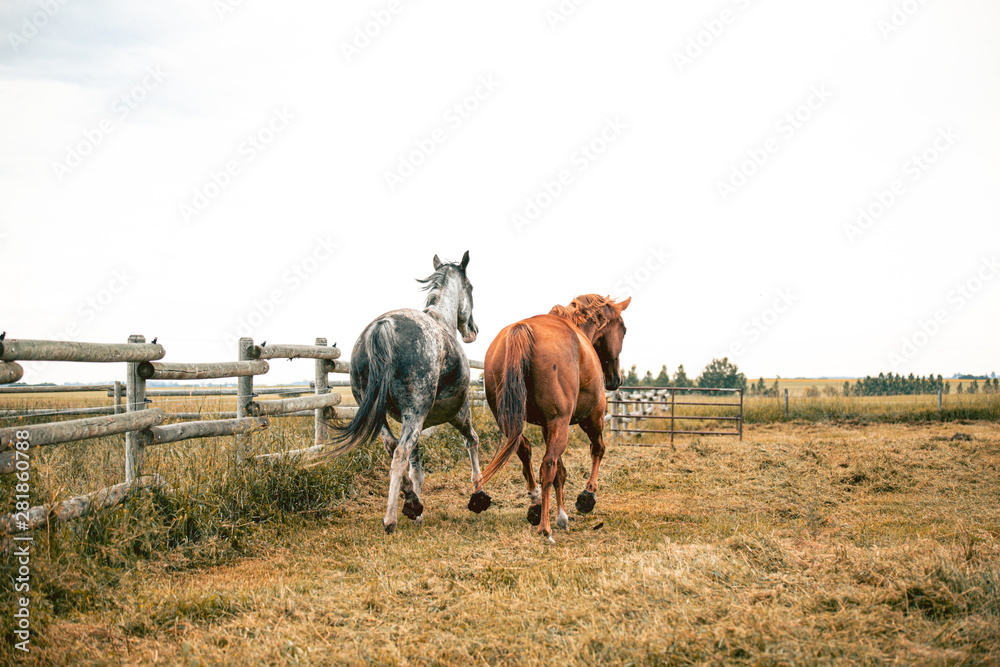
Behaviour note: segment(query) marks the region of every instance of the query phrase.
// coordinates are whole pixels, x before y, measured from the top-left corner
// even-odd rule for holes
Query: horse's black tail
[[[507,438],[506,443],[496,451],[491,461],[483,471],[481,477],[476,486],[477,492],[507,462],[519,443],[523,433],[526,416],[527,389],[525,379],[530,367],[530,356],[533,343],[533,333],[527,324],[519,323],[511,328],[506,338],[502,378],[498,388],[498,396],[496,417],[501,431]]]
[[[341,428],[330,428],[333,435],[331,441],[335,446],[326,450],[319,458],[325,460],[349,452],[358,446],[371,440],[387,422],[386,417],[389,388],[393,371],[393,352],[395,341],[395,331],[391,320],[379,319],[373,326],[365,342],[365,348],[368,360],[368,376],[364,392],[356,413],[348,425]]]

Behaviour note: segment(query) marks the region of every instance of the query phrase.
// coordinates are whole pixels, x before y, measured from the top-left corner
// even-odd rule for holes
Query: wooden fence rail
[[[0,362],[0,384],[8,384],[16,382],[23,377],[23,368],[15,362]]]
[[[158,408],[143,411],[84,419],[27,426],[17,426],[0,429],[0,452],[13,449],[18,439],[16,433],[26,432],[30,435],[26,438],[31,448],[141,430],[161,424],[166,420],[166,413]]]
[[[112,344],[33,340],[11,340],[0,341],[0,361],[67,361],[100,363],[123,362],[137,362],[154,361],[162,358],[165,354],[164,348],[157,344]]]
[[[27,393],[66,393],[81,392],[104,391],[113,391],[115,385],[111,384],[95,384],[93,385],[39,385],[0,387],[0,394]]]
[[[126,362],[126,381],[96,385],[0,387],[0,394],[105,391],[116,400],[112,407],[16,411],[17,416],[113,413],[104,416],[0,429],[0,475],[23,471],[28,463],[22,442],[31,448],[125,433],[125,482],[92,493],[0,517],[0,534],[8,535],[46,525],[52,520],[63,521],[83,516],[99,508],[115,507],[136,490],[150,487],[169,492],[170,487],[157,475],[142,475],[143,454],[146,447],[197,438],[236,436],[236,460],[241,461],[252,434],[269,428],[269,415],[313,416],[315,420],[315,445],[299,452],[321,449],[328,441],[328,421],[352,418],[358,408],[339,405],[342,395],[331,392],[331,386],[346,386],[349,382],[330,382],[328,373],[349,374],[350,363],[340,359],[341,351],[335,346],[327,346],[325,338],[317,338],[314,345],[255,345],[250,338],[240,338],[237,351],[238,361],[210,363],[176,363],[159,361],[166,354],[162,345],[146,343],[143,336],[132,335],[126,344],[112,344],[10,339],[0,342],[0,384],[17,382],[24,374],[17,361]],[[313,388],[263,388],[254,393],[254,377],[268,373],[268,358],[308,358],[316,360]],[[170,413],[148,406],[149,397],[188,396],[220,396],[236,394],[236,413]],[[198,380],[237,377],[237,388],[147,389],[146,380]],[[254,402],[256,395],[294,395],[311,393],[315,395]],[[165,424],[167,418],[196,419],[200,420]],[[470,399],[482,401],[484,392],[472,392]],[[470,368],[483,369],[482,361],[470,361]],[[280,452],[263,458],[290,455],[298,452]],[[218,420],[202,420],[207,416],[220,416]]]
[[[251,361],[222,362],[214,363],[177,363],[145,362],[139,363],[138,374],[145,380],[197,380],[242,377],[266,374],[270,368],[267,361]]]

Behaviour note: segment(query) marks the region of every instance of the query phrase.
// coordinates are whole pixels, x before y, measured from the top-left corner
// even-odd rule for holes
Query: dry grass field
[[[548,545],[529,527],[519,466],[510,463],[492,483],[493,507],[477,517],[466,510],[468,469],[459,439],[445,430],[427,439],[423,526],[404,521],[392,537],[382,532],[387,468],[385,455],[374,445],[319,469],[261,465],[240,472],[226,466],[228,441],[197,441],[155,448],[146,463],[176,485],[175,498],[139,496],[120,509],[40,532],[33,568],[43,595],[34,602],[36,635],[27,662],[38,664],[493,664],[725,664],[752,665],[888,664],[999,664],[1000,658],[1000,434],[995,420],[912,424],[793,423],[749,426],[744,438],[678,438],[677,448],[610,447],[594,513],[582,517],[570,506],[571,526]],[[119,441],[107,437],[94,443],[55,448],[37,459],[39,485],[54,497],[120,480]],[[308,437],[308,419],[288,419],[257,442],[262,451],[300,446]],[[590,469],[584,442],[575,433],[567,457],[571,500]],[[480,409],[477,425],[491,453],[497,432]],[[16,660],[6,628],[0,660]]]

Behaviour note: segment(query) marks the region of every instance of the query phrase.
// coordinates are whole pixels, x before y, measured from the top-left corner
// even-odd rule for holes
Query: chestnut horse
[[[490,345],[485,358],[485,385],[487,401],[507,442],[497,451],[475,486],[477,491],[506,463],[515,449],[522,463],[529,500],[528,520],[552,542],[549,515],[551,486],[555,486],[558,514],[556,526],[563,529],[569,527],[562,494],[567,473],[560,457],[567,447],[569,428],[578,423],[590,439],[592,463],[590,478],[576,500],[576,509],[582,513],[589,513],[595,505],[599,467],[605,451],[602,433],[607,404],[604,390],[616,390],[622,383],[619,358],[626,329],[620,314],[629,306],[631,297],[620,303],[595,294],[577,296],[568,307],[556,306],[547,314],[529,318],[504,328]],[[523,434],[525,421],[541,426],[547,448],[539,471],[541,491],[537,488],[532,472],[530,443]]]

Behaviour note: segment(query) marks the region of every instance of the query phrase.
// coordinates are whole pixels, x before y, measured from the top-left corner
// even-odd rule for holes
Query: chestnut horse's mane
[[[614,317],[607,309],[612,308],[619,311],[618,306],[610,297],[603,297],[597,294],[585,294],[574,298],[568,306],[556,305],[551,309],[549,314],[566,319],[581,327],[591,321],[597,329],[600,329]]]

